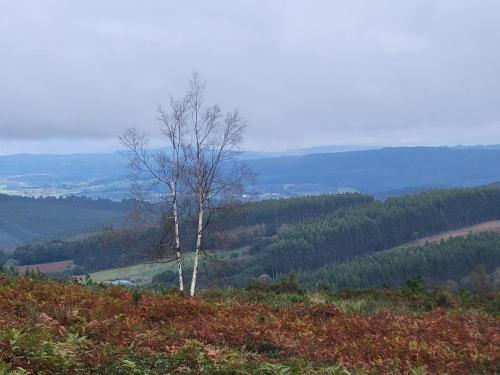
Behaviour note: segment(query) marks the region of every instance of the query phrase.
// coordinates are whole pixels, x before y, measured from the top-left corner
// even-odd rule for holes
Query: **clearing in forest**
[[[500,233],[500,220],[492,220],[494,221],[489,221],[470,226],[465,227],[440,233],[422,238],[418,240],[399,246],[401,248],[420,246],[430,243],[440,242],[442,240],[446,240],[453,237],[461,237],[466,236],[472,234],[477,234],[487,232],[491,232]]]

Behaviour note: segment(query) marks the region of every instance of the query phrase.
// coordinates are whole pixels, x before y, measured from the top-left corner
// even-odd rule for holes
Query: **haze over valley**
[[[346,151],[339,147],[339,152],[331,153],[332,147],[325,147],[323,152],[315,148],[279,153],[244,152],[239,157],[256,175],[255,180],[246,184],[246,194],[255,199],[275,198],[352,191],[382,196],[395,195],[441,187],[477,186],[500,181],[500,147],[491,146],[460,147],[431,147],[387,148],[353,151]],[[0,193],[25,196],[49,196],[60,197],[75,195],[119,201],[128,197],[130,185],[126,156],[121,152],[102,154],[34,155],[27,154],[0,156]]]

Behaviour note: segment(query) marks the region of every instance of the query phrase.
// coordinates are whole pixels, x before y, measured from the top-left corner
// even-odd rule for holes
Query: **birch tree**
[[[190,137],[185,149],[187,160],[187,182],[191,189],[196,206],[196,240],[193,269],[190,291],[191,296],[195,295],[200,258],[203,248],[203,238],[213,212],[239,199],[243,188],[243,182],[250,175],[242,164],[238,163],[236,156],[243,139],[243,135],[246,125],[237,110],[231,111],[224,114],[218,105],[204,105],[204,97],[205,83],[200,81],[198,74],[193,73],[189,83],[189,88],[186,98],[186,104],[188,111],[188,121],[190,129]]]
[[[149,151],[147,138],[135,129],[128,129],[120,138],[122,143],[129,152],[129,165],[135,176],[135,181],[148,180],[160,187],[155,193],[164,196],[173,220],[173,244],[177,265],[179,290],[184,291],[183,268],[181,248],[179,207],[180,195],[179,189],[186,162],[186,155],[184,146],[186,125],[186,104],[184,100],[178,101],[170,99],[170,108],[168,112],[161,107],[158,108],[158,119],[161,125],[161,130],[168,142],[167,151]],[[139,183],[134,185],[136,198],[142,192]],[[161,225],[168,226],[168,220],[163,220]],[[163,228],[165,233],[171,228]]]
[[[217,210],[230,206],[239,201],[242,195],[244,183],[251,175],[246,167],[238,161],[237,156],[246,126],[237,109],[224,114],[218,105],[205,105],[204,100],[205,83],[201,82],[198,74],[194,73],[189,82],[188,92],[182,100],[171,100],[169,111],[158,110],[163,133],[168,141],[169,148],[167,152],[151,152],[147,146],[147,139],[134,129],[127,130],[121,138],[122,142],[130,152],[130,165],[140,178],[149,179],[167,188],[167,199],[172,210],[175,254],[178,266],[179,284],[180,290],[184,290],[183,275],[183,268],[180,233],[195,233],[194,263],[190,289],[191,297],[195,294],[201,253],[203,253],[203,240],[212,215]],[[180,231],[180,225],[186,226],[190,221],[185,214],[182,219],[179,214],[179,196],[194,212],[193,217],[195,225],[194,230]]]

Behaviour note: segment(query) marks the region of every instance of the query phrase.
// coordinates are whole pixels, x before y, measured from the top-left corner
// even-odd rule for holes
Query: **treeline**
[[[481,222],[500,218],[500,189],[485,187],[429,191],[416,195],[388,199],[383,202],[375,201],[364,206],[357,207],[318,219],[300,223],[274,237],[273,240],[263,246],[257,246],[258,252],[255,257],[248,259],[227,261],[222,265],[216,265],[208,278],[218,278],[221,284],[243,285],[253,278],[262,274],[273,276],[290,272],[317,269],[327,264],[343,262],[355,257],[369,255],[379,251],[389,249],[431,234],[467,226]]]
[[[486,272],[493,272],[500,264],[500,234],[492,233],[483,233],[483,234],[452,238],[442,242],[411,248],[401,248],[382,251],[369,256],[356,258],[340,264],[331,264],[314,271],[302,273],[299,278],[308,288],[313,289],[327,287],[332,289],[353,288],[374,288],[383,286],[398,287],[402,285],[409,279],[420,277],[431,282],[444,282],[450,280],[459,282],[478,267],[483,267]]]
[[[151,252],[158,235],[157,230],[151,229],[140,231],[131,232],[119,231],[108,231],[76,241],[65,241],[59,240],[42,243],[33,243],[17,247],[12,255],[12,259],[17,260],[20,265],[26,265],[67,260],[72,260],[87,272],[93,272],[99,270],[123,266],[150,260],[153,255]]]
[[[443,231],[454,229],[489,220],[500,218],[500,190],[493,188],[470,188],[464,189],[436,190],[415,195],[389,199],[384,202],[374,202],[368,205],[313,221],[298,224],[290,230],[278,235],[275,241],[263,249],[259,261],[265,273],[272,274],[285,273],[296,270],[316,269],[328,263],[345,261],[355,256],[368,255],[378,251],[395,247],[410,241]]]
[[[255,202],[249,202],[240,206],[230,207],[215,213],[211,220],[211,226],[204,243],[205,249],[232,249],[254,243],[256,239],[268,238],[275,235],[286,227],[290,225],[319,218],[373,202],[375,198],[358,193],[347,193],[345,194],[330,194],[289,198],[271,199]],[[183,239],[193,238],[192,233],[184,233]],[[188,248],[195,245],[188,242],[184,242]],[[197,230],[193,226],[187,230]]]
[[[276,234],[280,226],[319,217],[369,203],[374,201],[372,197],[359,194],[342,194],[336,195],[313,196],[289,199],[268,200],[246,204],[239,209],[227,210],[219,213],[214,219],[214,224],[204,244],[205,249],[217,249],[247,245],[260,238]],[[58,261],[71,259],[88,272],[92,272],[103,269],[128,265],[149,260],[153,258],[162,256],[158,247],[159,241],[162,236],[162,230],[156,227],[144,230],[110,231],[76,241],[55,241],[43,243],[34,243],[18,247],[14,252],[13,258],[23,265]],[[194,248],[194,244],[184,240],[186,251]],[[184,232],[182,237],[187,239],[195,237]]]

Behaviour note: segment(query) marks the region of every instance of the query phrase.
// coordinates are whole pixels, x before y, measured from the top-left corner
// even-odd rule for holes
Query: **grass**
[[[102,282],[120,279],[125,279],[133,281],[136,285],[143,286],[151,283],[153,277],[165,271],[176,271],[178,265],[174,262],[166,263],[154,263],[148,262],[146,263],[141,263],[136,265],[119,268],[115,268],[97,272],[90,274],[92,280],[98,282]],[[241,255],[248,250],[248,246],[247,246],[233,250],[215,253],[214,258],[217,259],[227,259],[233,254]],[[184,267],[188,268],[193,266],[194,253],[188,253],[184,255]]]
[[[127,279],[136,282],[137,285],[145,285],[151,283],[152,278],[158,274],[167,270],[175,270],[177,264],[173,263],[143,263],[135,265],[121,268],[116,268],[93,273],[90,275],[92,280],[98,282],[102,282],[119,279]]]

